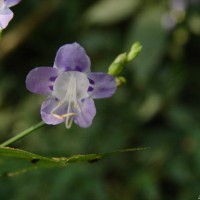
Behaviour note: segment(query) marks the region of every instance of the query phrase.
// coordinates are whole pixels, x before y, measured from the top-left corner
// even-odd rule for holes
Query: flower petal
[[[63,122],[64,120],[58,118],[52,115],[52,111],[58,104],[58,100],[57,102],[56,98],[52,97],[48,97],[43,103],[41,107],[41,115],[42,119],[46,124],[50,124],[55,125]]]
[[[5,3],[7,7],[10,7],[15,5],[19,3],[21,0],[5,0]]]
[[[115,92],[117,87],[115,79],[113,76],[103,73],[89,73],[88,76],[89,79],[91,84],[91,87],[90,87],[88,92],[92,95],[89,95],[93,98],[107,98],[112,96]]]
[[[13,12],[8,8],[6,8],[0,11],[0,30],[6,28],[8,24],[13,17]]]
[[[80,105],[81,111],[82,112],[78,115],[73,117],[75,123],[79,125],[81,127],[85,128],[89,127],[92,123],[92,121],[94,117],[96,114],[96,110],[93,99],[89,99],[91,98],[87,99],[83,100],[85,101],[80,102],[79,107]]]
[[[63,71],[75,71],[86,72],[84,73],[90,72],[90,64],[91,66],[90,60],[85,51],[83,47],[82,47],[77,43],[73,43],[71,44],[67,44],[60,47],[56,55],[54,66],[54,67],[59,69]]]
[[[30,71],[28,75],[27,74],[26,82],[26,86],[28,90],[34,93],[45,95],[51,94],[53,90],[53,85],[57,76],[58,76],[58,70],[54,68],[50,67],[39,67]]]

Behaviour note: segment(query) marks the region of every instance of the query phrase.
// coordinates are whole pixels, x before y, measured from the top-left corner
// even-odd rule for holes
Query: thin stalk
[[[24,131],[21,132],[15,136],[9,139],[1,144],[0,143],[0,147],[5,147],[23,138],[31,133],[36,130],[42,127],[43,125],[44,127],[44,122],[42,121],[37,124],[29,128]]]

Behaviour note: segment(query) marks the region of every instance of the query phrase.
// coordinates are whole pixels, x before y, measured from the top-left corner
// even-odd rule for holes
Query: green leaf
[[[78,155],[74,155],[70,157],[47,157],[31,153],[23,150],[6,147],[0,147],[0,177],[9,176],[9,177],[23,173],[24,173],[28,171],[42,168],[59,167],[67,166],[69,163],[82,162],[88,162],[90,163],[95,162],[105,157],[121,153],[136,151],[147,149],[148,148],[135,148],[120,150],[103,153],[95,154]]]
[[[161,23],[161,19],[163,14],[163,7],[159,4],[151,7],[147,7],[142,10],[138,16],[136,20],[129,31],[129,33],[127,41],[127,45],[131,43],[133,40],[137,40],[141,42],[142,46],[142,52],[139,57],[135,60],[133,68],[129,68],[132,70],[136,84],[140,85],[141,88],[149,84],[149,81],[154,77],[152,77],[155,71],[158,67],[163,57],[167,42],[167,33]]]
[[[101,0],[95,4],[90,8],[89,8],[84,17],[86,23],[91,24],[99,24],[104,25],[116,23],[128,17],[133,15],[134,11],[137,9],[141,2],[137,0]]]

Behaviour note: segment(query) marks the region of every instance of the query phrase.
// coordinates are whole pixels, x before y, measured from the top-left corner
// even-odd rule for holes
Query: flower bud
[[[127,57],[126,53],[121,53],[123,54],[119,54],[109,67],[108,72],[108,74],[115,76],[117,76],[123,69],[125,62],[126,64]]]
[[[117,87],[121,87],[122,85],[126,84],[126,81],[125,77],[119,76],[121,77],[117,77],[115,78],[117,86]]]
[[[137,57],[137,55],[141,52],[142,48],[142,45],[138,42],[137,42],[133,44],[130,50],[130,51],[127,56],[127,62],[129,62],[133,60],[133,59]]]

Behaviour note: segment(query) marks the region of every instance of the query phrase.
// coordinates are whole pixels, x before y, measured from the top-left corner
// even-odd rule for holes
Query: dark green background
[[[108,0],[102,1],[82,0],[41,0],[23,1],[12,9],[16,15],[3,33],[0,47],[0,141],[4,141],[19,132],[40,121],[40,106],[45,97],[33,94],[26,90],[24,81],[28,72],[36,66],[52,66],[57,51],[60,46],[67,43],[78,42],[84,47],[92,62],[92,71],[99,71],[106,72],[109,65],[118,54],[129,50],[133,42],[140,41],[144,49],[135,61],[127,65],[122,74],[127,80],[127,84],[120,88],[112,98],[95,101],[97,114],[91,127],[83,129],[75,125],[68,131],[63,124],[56,126],[46,126],[12,146],[47,156],[69,156],[75,154],[97,153],[132,147],[152,147],[147,150],[113,156],[92,164],[88,163],[72,164],[65,168],[41,170],[31,172],[10,178],[4,178],[0,180],[0,199],[24,200],[28,199],[51,200],[57,199],[82,200],[148,200],[173,199],[182,200],[197,199],[200,194],[200,95],[200,6],[198,2],[189,4],[184,11],[170,7],[170,0],[157,1],[125,0]],[[163,24],[163,19],[169,11],[175,15],[177,22],[173,28],[167,29]]]

